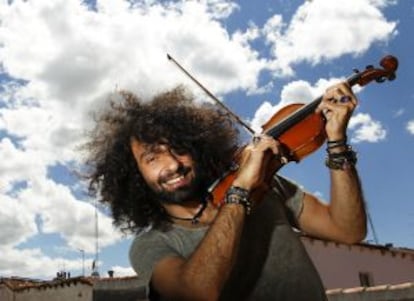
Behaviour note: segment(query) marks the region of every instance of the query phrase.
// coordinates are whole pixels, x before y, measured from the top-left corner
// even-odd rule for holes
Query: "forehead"
[[[169,148],[167,144],[162,142],[156,143],[148,143],[142,142],[132,137],[131,142],[131,147],[134,154],[142,155],[142,154],[158,152],[163,151]]]

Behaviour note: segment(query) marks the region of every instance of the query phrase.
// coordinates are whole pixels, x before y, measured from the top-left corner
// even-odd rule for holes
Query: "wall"
[[[49,286],[45,285],[40,287],[32,288],[28,288],[20,290],[15,291],[15,301],[82,301],[92,301],[93,290],[92,286],[84,283],[78,282],[55,284]]]
[[[0,301],[13,301],[13,293],[12,291],[7,285],[0,283]]]
[[[146,300],[146,289],[142,282],[142,280],[136,277],[125,277],[123,278],[108,278],[100,279],[100,281],[94,283],[94,290],[93,301],[109,301],[116,300],[129,301]]]
[[[352,246],[303,237],[302,239],[308,252],[317,268],[324,284],[327,289],[340,288],[349,288],[361,286],[359,276],[359,272],[366,272],[370,273],[372,277],[373,285],[388,284],[396,284],[414,281],[414,252],[411,250],[388,249],[384,247],[357,245]]]

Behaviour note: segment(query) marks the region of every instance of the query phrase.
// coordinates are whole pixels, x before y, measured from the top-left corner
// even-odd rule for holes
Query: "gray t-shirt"
[[[278,176],[273,189],[246,219],[240,244],[238,258],[230,276],[224,287],[221,296],[221,300],[279,300],[310,301],[327,300],[321,280],[297,234],[292,228],[295,224],[302,209],[304,192],[296,185]],[[154,265],[162,258],[169,256],[180,256],[184,258],[189,258],[204,236],[209,227],[191,229],[173,224],[171,230],[164,232],[154,229],[150,229],[141,233],[133,241],[130,251],[130,259],[132,266],[141,278],[146,279],[148,288]]]

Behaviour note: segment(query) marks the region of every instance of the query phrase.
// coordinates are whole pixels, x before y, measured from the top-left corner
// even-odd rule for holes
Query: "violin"
[[[326,139],[325,126],[326,121],[323,114],[314,112],[322,100],[323,96],[320,96],[306,105],[297,103],[288,105],[277,112],[262,126],[262,133],[272,137],[280,142],[285,152],[284,155],[289,163],[291,161],[298,162],[321,147],[324,143]],[[374,81],[378,83],[395,80],[396,76],[395,73],[398,67],[398,59],[390,54],[381,59],[380,64],[381,68],[376,68],[372,65],[368,65],[365,70],[361,72],[355,68],[353,74],[346,79],[350,87],[355,85],[364,86]],[[223,203],[226,192],[232,184],[237,174],[238,164],[243,147],[235,153],[234,166],[213,183],[210,187],[209,192],[212,198],[212,202],[215,206],[219,206]],[[239,122],[250,131],[254,133],[238,116],[234,114],[203,86],[184,69],[169,55],[166,56],[171,60],[206,92],[211,97],[225,109]],[[270,164],[266,173],[272,176],[277,170],[278,164]]]
[[[263,133],[276,139],[288,150],[287,155],[287,160],[298,162],[305,157],[319,148],[326,141],[325,128],[325,117],[320,113],[315,113],[315,110],[322,100],[322,95],[307,105],[299,104],[291,104],[284,107],[271,117],[262,127]],[[383,69],[378,69],[371,65],[367,66],[365,70],[360,73],[356,68],[353,74],[345,80],[351,87],[355,85],[364,86],[373,81],[381,83],[387,80],[393,81],[396,77],[395,72],[398,67],[398,61],[395,57],[388,55],[379,62]]]

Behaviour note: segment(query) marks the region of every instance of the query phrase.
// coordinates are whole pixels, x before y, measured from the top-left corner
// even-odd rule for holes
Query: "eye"
[[[145,161],[148,165],[149,164],[156,162],[157,158],[158,157],[154,154],[150,154],[150,155],[145,156]]]

